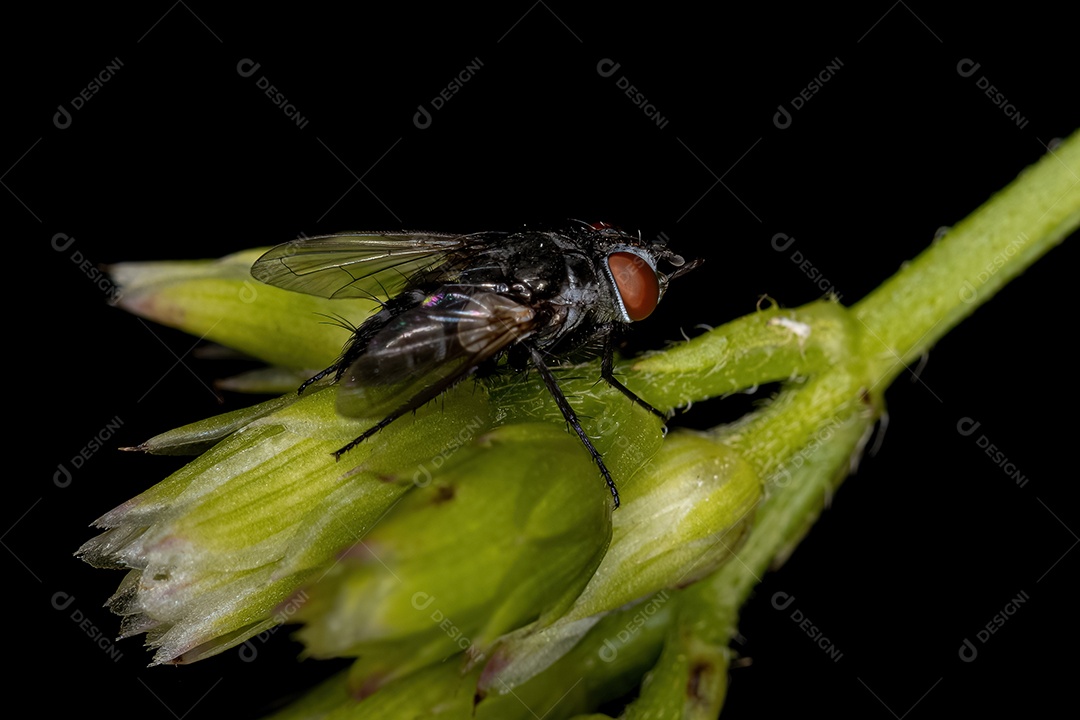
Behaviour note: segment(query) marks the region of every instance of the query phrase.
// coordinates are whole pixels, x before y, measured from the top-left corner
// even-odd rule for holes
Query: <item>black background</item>
[[[978,3],[941,12],[928,5],[883,2],[848,10],[754,4],[751,8],[599,7],[509,3],[499,8],[222,10],[196,3],[149,3],[135,11],[81,6],[9,19],[1,203],[12,275],[10,315],[19,318],[9,349],[8,496],[0,522],[7,624],[17,673],[56,684],[57,691],[31,697],[56,712],[96,705],[146,717],[259,716],[273,701],[311,685],[331,664],[294,661],[299,648],[280,632],[247,664],[234,651],[191,667],[149,669],[139,640],[121,641],[116,663],[70,617],[76,609],[110,637],[118,621],[101,607],[122,575],[90,568],[72,558],[92,519],[168,474],[175,460],[127,456],[114,449],[222,409],[204,386],[228,370],[188,354],[195,339],[135,319],[106,305],[102,291],[70,260],[76,251],[91,262],[208,257],[324,232],[376,229],[485,230],[574,217],[670,236],[673,246],[708,263],[680,283],[634,338],[652,348],[701,323],[715,325],[753,310],[760,295],[794,307],[823,293],[789,258],[798,249],[848,303],[855,302],[1044,153],[1046,144],[1080,126],[1070,27],[1032,2],[995,16]],[[880,451],[863,462],[784,569],[768,577],[745,609],[725,716],[819,708],[869,718],[967,712],[1036,712],[1071,703],[1075,669],[1076,479],[1071,309],[1064,303],[1076,255],[1066,246],[1052,252],[939,343],[915,382],[906,372],[888,393],[889,426]],[[123,426],[62,488],[53,475],[115,417]],[[412,117],[477,58],[481,69],[420,130]],[[60,129],[53,116],[117,58],[123,67]],[[797,608],[844,654],[835,663],[790,619]],[[984,645],[975,634],[1021,592],[1030,599]],[[1021,488],[976,445],[984,434],[1029,480]],[[264,75],[307,120],[299,129],[255,84]],[[616,86],[621,76],[637,87],[665,120],[660,128]],[[981,76],[993,83],[1026,120],[1022,128],[976,86]],[[830,64],[840,69],[794,112],[792,99]],[[713,402],[692,419],[703,426],[732,412]],[[957,653],[966,637],[979,647],[975,662],[964,663]],[[797,238],[786,253],[770,245],[777,232]],[[982,423],[973,436],[957,433],[961,417]],[[76,238],[63,253],[50,245],[57,232]],[[780,591],[796,598],[785,612],[769,602]],[[783,130],[772,121],[781,103],[793,114]],[[63,612],[50,604],[56,592],[75,598]],[[244,58],[260,64],[251,78],[236,71]],[[596,72],[604,58],[620,64],[609,78]],[[968,78],[956,69],[965,58],[980,65]],[[226,410],[245,400],[227,395]]]

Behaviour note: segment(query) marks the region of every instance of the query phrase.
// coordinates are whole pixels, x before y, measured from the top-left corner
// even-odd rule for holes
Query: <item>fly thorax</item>
[[[609,302],[605,288],[597,276],[592,261],[578,254],[568,254],[566,258],[565,273],[565,282],[553,299],[551,304],[559,318],[560,336],[568,334],[574,330],[592,314]]]

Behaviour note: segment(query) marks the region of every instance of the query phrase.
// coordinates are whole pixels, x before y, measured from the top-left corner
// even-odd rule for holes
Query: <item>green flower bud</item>
[[[733,555],[753,518],[753,512],[761,498],[762,484],[752,467],[725,446],[693,433],[672,433],[659,452],[633,481],[623,485],[624,504],[613,518],[613,541],[596,573],[572,607],[553,625],[530,627],[512,635],[502,645],[481,681],[481,688],[502,693],[537,674],[561,656],[606,613],[644,599],[664,589],[685,586],[710,573]]]
[[[296,617],[306,625],[298,634],[312,656],[359,656],[351,674],[354,692],[364,695],[394,678],[464,651],[465,662],[471,665],[484,659],[502,634],[531,622],[547,623],[565,611],[591,577],[606,549],[611,530],[611,500],[586,452],[562,428],[545,424],[519,424],[495,429],[448,459],[444,466],[433,469],[431,483],[413,490],[321,579],[305,590],[309,598]]]
[[[328,299],[283,290],[255,281],[250,274],[251,265],[265,249],[256,249],[233,254],[217,260],[120,263],[109,267],[110,273],[121,290],[118,306],[134,314],[215,342],[277,366],[293,369],[322,370],[337,356],[349,335],[341,320],[326,322],[327,318],[345,318],[344,322],[360,322],[378,305],[373,301],[358,299]]]
[[[469,720],[474,717],[475,686],[478,669],[466,673],[462,673],[460,663],[446,662],[432,665],[384,686],[377,693],[361,698],[356,697],[350,690],[348,672],[339,673],[266,720],[311,720],[315,718],[441,718],[445,720]]]
[[[369,426],[371,421],[344,419],[335,410],[332,387],[277,405],[281,406],[248,422],[169,478],[103,516],[95,524],[107,531],[83,545],[77,554],[92,565],[132,569],[109,606],[123,617],[122,636],[146,632],[148,645],[157,649],[153,663],[187,663],[222,651],[276,624],[291,620],[275,610],[376,522],[414,483],[427,482],[426,467],[489,427],[487,394],[465,386],[455,390],[445,407],[431,405],[398,422],[336,462],[332,453]],[[237,423],[229,419],[200,422],[171,438],[177,444],[223,432]]]

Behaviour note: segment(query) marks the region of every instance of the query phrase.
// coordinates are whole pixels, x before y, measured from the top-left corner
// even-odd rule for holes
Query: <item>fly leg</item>
[[[613,372],[613,346],[609,340],[605,345],[601,368],[601,377],[610,385],[619,391],[625,396],[638,405],[665,421],[669,420],[669,415],[661,412],[645,401],[615,378]]]
[[[341,456],[378,432],[386,427],[394,421],[411,410],[415,410],[427,402],[427,398],[423,401],[414,405],[411,402],[398,408],[378,423],[344,446],[336,451],[332,453],[336,461],[340,460]]]
[[[335,460],[339,460],[344,454],[389,425],[395,420],[408,413],[415,411],[448,390],[470,374],[472,368],[464,365],[461,370],[445,377],[434,383],[412,397],[406,402],[394,410],[380,421],[344,446],[333,453]]]
[[[543,357],[538,350],[526,343],[534,365],[539,372],[548,390],[555,400],[565,420],[574,430],[596,463],[613,497],[615,510],[620,506],[620,497],[615,483],[600,454],[595,448],[587,435],[582,428],[575,412],[558,385],[556,378],[546,364]]]
[[[325,369],[303,382],[296,393],[301,396],[309,386],[331,374],[336,372],[340,375],[339,369],[340,363],[335,363],[335,364]]]

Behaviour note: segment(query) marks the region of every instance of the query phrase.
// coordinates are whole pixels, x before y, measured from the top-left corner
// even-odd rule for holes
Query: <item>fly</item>
[[[251,271],[255,279],[284,289],[329,298],[364,298],[379,302],[382,308],[358,327],[337,361],[302,384],[298,392],[326,377],[339,384],[337,412],[348,417],[383,416],[382,420],[334,453],[336,459],[400,417],[424,405],[481,368],[492,368],[507,355],[515,367],[534,366],[564,417],[595,461],[618,508],[620,501],[616,484],[544,359],[602,347],[601,378],[639,406],[661,417],[666,417],[618,381],[613,374],[614,340],[619,330],[652,314],[671,280],[700,265],[700,259],[687,262],[660,242],[647,242],[608,225],[580,223],[554,231],[483,232],[465,235],[403,232],[340,234],[300,239],[274,247],[255,262]]]

